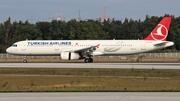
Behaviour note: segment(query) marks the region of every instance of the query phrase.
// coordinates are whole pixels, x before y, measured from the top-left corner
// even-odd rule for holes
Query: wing
[[[91,46],[89,47],[83,48],[75,50],[73,51],[76,53],[77,53],[81,54],[81,56],[85,57],[89,56],[87,57],[92,56],[93,51],[97,50],[96,49],[96,46]]]
[[[96,50],[96,46],[92,46],[88,47],[75,50],[73,51],[76,52],[83,52],[87,51],[92,52]]]
[[[93,55],[101,55],[104,53],[100,52],[95,52],[96,48],[100,47],[99,46],[99,44],[95,46],[91,46],[84,48],[82,48],[74,50],[65,50],[69,52],[79,53],[81,55],[79,56],[86,57],[88,56],[89,57]]]

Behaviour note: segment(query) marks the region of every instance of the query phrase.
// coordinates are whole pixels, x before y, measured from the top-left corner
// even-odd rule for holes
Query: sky
[[[108,17],[115,18],[115,20],[123,20],[126,18],[136,20],[141,19],[139,20],[144,20],[146,16],[146,15],[153,16],[163,16],[166,14],[174,15],[175,17],[179,17],[180,15],[180,0],[0,0],[0,23],[6,22],[5,21],[10,17],[12,22],[13,21],[24,21],[28,20],[28,21],[33,23],[39,21],[50,21],[53,19],[57,19],[58,13],[59,10],[62,17],[62,20],[68,21],[72,19],[77,19],[79,15],[79,11],[80,11],[80,15],[82,20],[89,19],[95,19],[100,17],[104,15],[104,7],[106,7],[106,12]]]

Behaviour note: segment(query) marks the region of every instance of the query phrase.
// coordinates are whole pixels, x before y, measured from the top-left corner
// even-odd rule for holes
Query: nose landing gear
[[[24,56],[24,58],[23,63],[27,63],[27,56]]]

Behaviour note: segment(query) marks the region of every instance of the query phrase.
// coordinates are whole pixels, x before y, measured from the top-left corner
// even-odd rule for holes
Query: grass
[[[180,91],[180,70],[171,70],[143,69],[93,69],[95,68],[89,69],[75,69],[67,68],[69,69],[51,68],[0,68],[0,92],[53,92],[57,92],[72,91],[76,92],[87,91],[99,91],[97,92],[104,91],[158,91]]]

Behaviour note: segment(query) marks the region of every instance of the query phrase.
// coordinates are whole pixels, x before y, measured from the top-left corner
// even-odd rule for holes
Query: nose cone
[[[6,49],[7,54],[8,53],[11,53],[12,51],[10,47]]]

